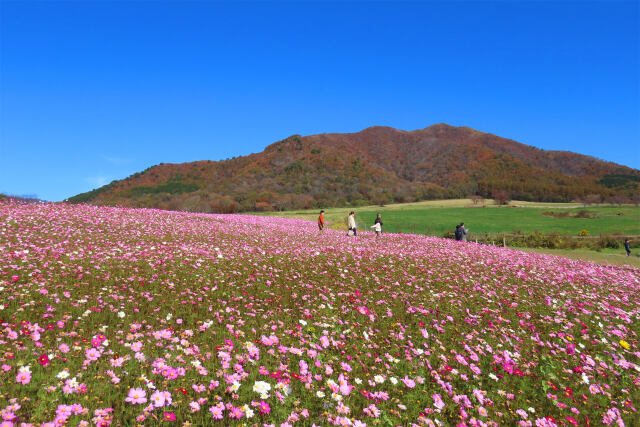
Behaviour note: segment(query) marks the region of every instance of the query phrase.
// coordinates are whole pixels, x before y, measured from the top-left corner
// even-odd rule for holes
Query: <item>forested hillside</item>
[[[70,198],[71,202],[210,212],[229,212],[391,203],[441,198],[457,198],[474,195],[485,197],[508,197],[520,200],[551,201],[567,201],[586,198],[623,200],[637,197],[640,190],[640,171],[591,157],[569,152],[543,150],[469,128],[439,124],[415,131],[404,131],[386,127],[372,127],[352,134],[322,134],[303,137],[295,135],[270,145],[262,152],[223,161],[208,160],[178,164],[161,164],[105,186]]]

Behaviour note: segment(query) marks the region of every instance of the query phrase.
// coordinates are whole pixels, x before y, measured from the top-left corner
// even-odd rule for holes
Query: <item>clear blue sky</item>
[[[290,135],[357,131],[376,124],[411,130],[441,122],[478,129],[546,149],[571,150],[640,169],[639,2],[351,2],[187,2],[1,1],[0,9],[0,192],[35,195],[57,201],[127,176],[155,164],[211,159],[215,160],[262,151],[266,145]]]

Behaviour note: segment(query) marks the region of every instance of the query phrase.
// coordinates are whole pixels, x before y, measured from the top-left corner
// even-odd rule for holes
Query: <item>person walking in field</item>
[[[355,212],[351,211],[347,219],[348,232],[353,234],[353,236],[357,236],[357,226],[355,220]]]
[[[630,247],[630,243],[629,239],[625,239],[624,246],[624,247],[626,251],[626,256],[628,256],[629,257],[631,253]]]
[[[466,243],[467,239],[468,229],[467,230],[464,226],[464,222],[462,222],[459,227],[460,239],[461,241],[465,241]]]
[[[321,210],[318,219],[318,226],[320,231],[323,231],[325,226],[324,211],[325,210]]]
[[[373,226],[370,227],[373,228],[376,234],[376,237],[380,237],[382,229],[382,225],[383,225],[381,218],[381,214],[379,213],[378,213]]]

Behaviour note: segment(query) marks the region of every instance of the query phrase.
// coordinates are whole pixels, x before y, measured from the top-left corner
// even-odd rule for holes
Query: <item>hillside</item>
[[[386,127],[371,127],[357,133],[292,136],[268,146],[263,152],[221,161],[201,161],[178,164],[161,164],[105,186],[70,198],[70,202],[186,210],[204,212],[229,212],[255,210],[285,209],[406,202],[439,198],[457,198],[475,194],[487,197],[503,192],[518,200],[553,201],[568,201],[596,194],[603,198],[635,196],[640,192],[640,171],[573,152],[543,150],[469,128],[438,124],[420,130],[404,131]]]

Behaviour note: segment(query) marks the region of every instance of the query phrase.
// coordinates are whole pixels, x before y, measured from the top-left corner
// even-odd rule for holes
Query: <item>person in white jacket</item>
[[[370,227],[373,228],[376,234],[376,238],[380,237],[381,233],[381,223],[376,223]]]
[[[353,236],[357,236],[357,228],[355,220],[355,212],[353,211],[352,210],[348,216],[347,222],[348,230],[353,232]]]

